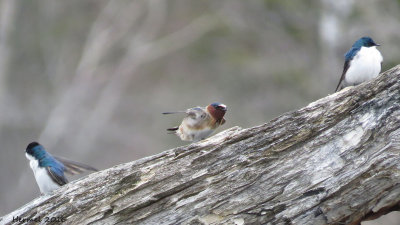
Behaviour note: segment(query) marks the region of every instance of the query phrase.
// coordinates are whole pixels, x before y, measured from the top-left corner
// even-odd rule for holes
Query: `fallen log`
[[[299,110],[287,113],[265,124],[247,129],[236,127],[226,130],[203,141],[165,151],[159,154],[97,172],[63,186],[51,195],[42,196],[0,219],[0,224],[20,224],[22,219],[40,220],[38,224],[46,224],[46,219],[71,224],[264,224],[358,224],[362,221],[378,217],[394,210],[400,209],[400,65],[382,74],[376,79],[325,97]]]

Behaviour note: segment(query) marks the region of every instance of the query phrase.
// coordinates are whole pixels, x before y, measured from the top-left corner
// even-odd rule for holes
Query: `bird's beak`
[[[375,46],[380,46],[380,44],[375,44]]]

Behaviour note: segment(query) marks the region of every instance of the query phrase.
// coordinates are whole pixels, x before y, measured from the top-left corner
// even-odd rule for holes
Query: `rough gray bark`
[[[287,113],[265,124],[247,129],[235,127],[220,133],[204,141],[166,151],[156,155],[101,171],[62,187],[52,195],[39,197],[21,208],[3,217],[0,222],[4,224],[12,224],[13,217],[30,218],[41,218],[44,225],[44,217],[58,217],[66,220],[66,224],[255,224],[357,224],[364,219],[373,218],[399,208],[400,196],[400,65],[372,81],[323,98],[299,110]]]

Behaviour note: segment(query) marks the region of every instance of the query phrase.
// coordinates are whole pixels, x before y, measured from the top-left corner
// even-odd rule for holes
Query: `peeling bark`
[[[1,224],[19,224],[11,220],[16,217],[34,219],[48,217],[64,219],[66,224],[260,224],[359,224],[362,220],[382,215],[400,207],[400,99],[400,66],[397,66],[370,82],[330,95],[296,111],[287,113],[263,125],[246,129],[234,127],[203,141],[165,151],[160,154],[109,168],[63,186],[52,195],[42,196],[0,219]]]

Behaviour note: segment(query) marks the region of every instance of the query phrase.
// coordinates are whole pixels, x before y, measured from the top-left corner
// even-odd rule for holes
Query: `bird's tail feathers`
[[[70,173],[68,174],[74,175],[82,173],[85,171],[97,171],[99,170],[91,166],[81,163],[72,161],[64,158],[58,157],[53,157],[57,160],[64,164],[65,168],[66,168],[65,172]]]
[[[341,85],[342,81],[340,82],[339,83],[336,88],[335,91],[336,92],[340,91],[342,89]]]
[[[175,127],[169,128],[166,130],[169,131],[168,134],[176,134],[176,133],[179,128],[179,126]]]

